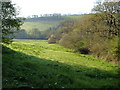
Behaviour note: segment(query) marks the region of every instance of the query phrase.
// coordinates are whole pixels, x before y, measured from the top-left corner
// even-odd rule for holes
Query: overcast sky
[[[47,14],[59,13],[64,14],[74,14],[87,13],[91,12],[91,8],[92,9],[94,5],[96,0],[11,0],[13,3],[20,7],[20,15],[18,16],[22,16],[26,17],[30,15],[34,15]]]

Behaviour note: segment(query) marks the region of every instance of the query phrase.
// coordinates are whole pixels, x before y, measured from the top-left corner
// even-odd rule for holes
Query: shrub
[[[91,51],[87,48],[80,48],[75,51],[76,52],[83,54],[89,54],[90,52]]]
[[[48,42],[49,44],[56,43],[56,39],[54,35],[51,35],[49,39],[48,38]]]

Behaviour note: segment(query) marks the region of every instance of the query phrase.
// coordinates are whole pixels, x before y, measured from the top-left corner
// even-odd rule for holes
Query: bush
[[[48,42],[49,44],[56,43],[56,39],[54,35],[51,35],[49,39],[48,38]]]
[[[90,52],[91,51],[87,48],[81,48],[79,49],[78,49],[74,52],[77,52],[83,54],[89,54]]]

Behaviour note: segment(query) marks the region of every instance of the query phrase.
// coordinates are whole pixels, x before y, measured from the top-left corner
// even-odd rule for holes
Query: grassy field
[[[69,16],[64,16],[62,17],[73,19],[78,19],[83,17],[85,15],[67,15]]]
[[[41,31],[44,31],[51,27],[58,25],[59,22],[24,22],[24,23],[21,27],[21,29],[25,29],[28,33],[30,29],[31,30],[35,28],[36,28]]]
[[[41,31],[44,31],[50,28],[51,27],[53,27],[57,25],[61,22],[65,20],[64,19],[66,20],[69,19],[77,19],[82,17],[84,15],[70,15],[68,16],[62,16],[62,18],[64,18],[63,20],[59,20],[59,19],[55,21],[54,22],[54,18],[52,22],[52,20],[48,21],[50,20],[46,21],[43,20],[43,21],[29,22],[24,22],[24,23],[21,27],[21,29],[25,29],[28,33],[30,29],[31,30],[35,28],[36,28]],[[45,20],[46,20],[46,19],[45,18]]]
[[[4,45],[3,48],[3,88],[17,87],[26,86],[34,88],[119,88],[119,77],[118,68],[120,68],[116,65],[114,65],[102,60],[99,60],[91,56],[87,55],[72,53],[72,50],[63,47],[56,44],[49,44],[48,45],[47,40],[16,40],[10,45]]]

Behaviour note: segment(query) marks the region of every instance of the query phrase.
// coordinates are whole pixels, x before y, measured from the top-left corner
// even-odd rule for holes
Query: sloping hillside
[[[21,27],[21,29],[25,29],[26,31],[33,30],[31,29],[36,28],[41,31],[44,31],[51,27],[53,27],[57,25],[62,21],[69,19],[65,17],[60,17],[52,16],[50,17],[45,17],[31,18],[27,18],[24,22],[24,23]]]
[[[82,16],[84,15],[67,15],[69,16],[64,16],[56,17],[58,16],[45,17],[31,18],[27,18],[24,22],[24,23],[21,27],[21,29],[25,29],[26,31],[33,30],[31,29],[36,28],[40,30],[40,31],[44,31],[50,28],[51,27],[53,27],[59,24],[60,22],[71,19],[76,19],[81,17]]]
[[[51,22],[53,21],[49,22],[24,22],[24,23],[21,27],[21,29],[23,29],[27,31],[28,32],[33,29],[35,28],[39,30],[40,31],[44,31],[51,27],[53,27],[58,24],[59,24],[59,21]]]
[[[4,46],[3,49],[3,88],[18,87],[42,88],[120,88],[119,83],[119,77],[118,68],[120,68],[116,65],[111,64],[105,61],[97,59],[91,56],[87,55],[72,53],[72,50],[63,47],[56,44],[48,44],[47,41],[41,40],[19,40],[8,46]]]
[[[44,17],[32,18],[28,18],[26,19],[21,27],[21,30],[17,33],[15,33],[15,38],[18,39],[37,39],[35,38],[40,39],[44,39],[48,38],[49,34],[48,36],[48,32],[54,31],[58,27],[60,26],[60,23],[66,20],[77,19],[83,15],[71,15],[69,16],[54,16]]]

